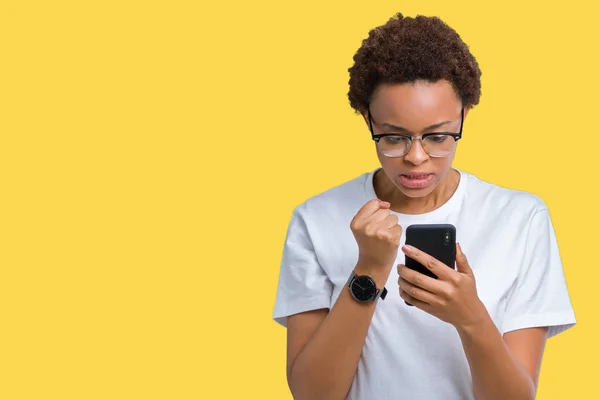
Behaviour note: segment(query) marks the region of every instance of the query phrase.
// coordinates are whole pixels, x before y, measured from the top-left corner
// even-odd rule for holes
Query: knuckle
[[[382,241],[389,242],[391,241],[391,235],[389,231],[385,230],[379,230],[377,234],[378,236]]]
[[[367,211],[370,209],[374,208],[379,205],[379,201],[377,199],[373,199],[365,203],[364,204],[361,208],[360,211]]]
[[[434,260],[428,260],[426,263],[427,268],[431,270],[435,269],[437,265],[436,261]]]
[[[364,233],[368,236],[372,237],[373,235],[374,237],[377,232],[377,228],[370,224],[364,227]]]
[[[459,286],[461,282],[461,277],[456,275],[453,275],[450,279],[450,280],[455,286]]]
[[[452,287],[449,288],[443,291],[445,301],[446,300],[452,299],[455,295],[456,290]]]
[[[415,284],[421,286],[423,283],[423,275],[421,274],[419,274],[415,276],[414,279]]]

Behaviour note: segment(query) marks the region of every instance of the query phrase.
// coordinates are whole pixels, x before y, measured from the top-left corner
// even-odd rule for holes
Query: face
[[[370,107],[374,135],[386,133],[406,134],[416,136],[427,133],[448,132],[457,134],[460,130],[462,104],[450,83],[442,80],[435,83],[418,81],[414,83],[398,84],[381,84],[375,92]],[[454,159],[455,151],[444,157],[432,157],[425,152],[421,140],[413,140],[408,153],[400,157],[388,157],[377,151],[378,157],[387,178],[405,195],[412,198],[428,196],[447,177]],[[463,111],[466,118],[468,109]],[[364,116],[368,125],[368,115]],[[447,140],[455,140],[449,136]]]

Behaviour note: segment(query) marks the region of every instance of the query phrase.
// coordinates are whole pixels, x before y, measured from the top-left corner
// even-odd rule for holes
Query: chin
[[[412,198],[420,198],[425,197],[432,193],[434,189],[429,187],[425,188],[419,189],[414,189],[406,188],[402,186],[398,186],[399,190],[407,197]]]

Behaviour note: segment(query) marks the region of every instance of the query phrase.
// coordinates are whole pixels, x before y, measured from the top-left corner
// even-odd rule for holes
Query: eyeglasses
[[[376,143],[378,151],[385,156],[390,157],[402,157],[408,153],[414,140],[421,140],[424,151],[431,157],[445,157],[451,154],[454,150],[457,142],[462,136],[462,131],[464,120],[464,107],[461,111],[461,118],[460,129],[459,133],[441,132],[428,133],[418,136],[413,136],[406,134],[390,133],[374,134],[372,124],[372,119],[369,107],[368,109],[369,127],[373,139]]]

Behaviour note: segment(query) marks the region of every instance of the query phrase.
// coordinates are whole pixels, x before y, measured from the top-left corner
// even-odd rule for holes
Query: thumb
[[[474,275],[466,257],[466,256],[463,252],[461,247],[459,243],[457,243],[457,250],[456,257],[457,271],[465,274],[471,277],[474,277]]]

